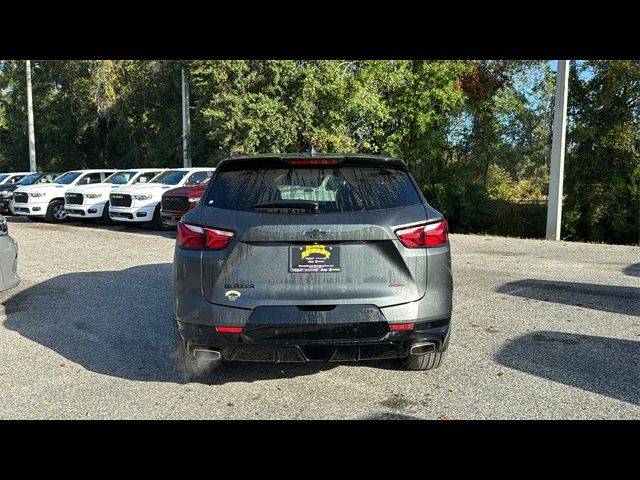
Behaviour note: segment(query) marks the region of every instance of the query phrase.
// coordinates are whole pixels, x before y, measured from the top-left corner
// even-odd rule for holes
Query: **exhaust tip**
[[[193,355],[197,358],[207,360],[211,360],[211,361],[220,359],[221,355],[219,351],[208,349],[198,348],[193,350]]]
[[[409,354],[414,355],[423,355],[433,351],[435,351],[436,347],[435,343],[431,342],[424,342],[422,343],[418,343],[411,346]]]

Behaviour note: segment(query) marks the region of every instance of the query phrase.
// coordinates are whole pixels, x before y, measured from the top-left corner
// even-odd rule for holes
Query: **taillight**
[[[288,159],[284,161],[289,164],[296,165],[326,165],[337,164],[341,162],[341,159]]]
[[[177,235],[176,239],[179,246],[186,249],[198,249],[219,250],[226,247],[235,233],[216,229],[205,228],[188,224],[184,222],[180,221],[177,228]]]
[[[407,248],[438,247],[446,245],[448,238],[448,222],[444,219],[439,222],[402,229],[395,232],[402,244]]]
[[[206,240],[205,249],[218,250],[225,248],[227,246],[234,234],[235,233],[216,229],[212,229],[204,228]]]
[[[179,246],[186,249],[204,249],[204,231],[202,227],[187,224],[181,221],[177,225],[177,234],[176,241]]]

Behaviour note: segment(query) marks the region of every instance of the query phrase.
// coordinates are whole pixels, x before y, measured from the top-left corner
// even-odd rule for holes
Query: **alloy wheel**
[[[67,213],[63,205],[57,205],[53,207],[53,212],[52,212],[54,217],[59,220],[63,220],[67,218]]]

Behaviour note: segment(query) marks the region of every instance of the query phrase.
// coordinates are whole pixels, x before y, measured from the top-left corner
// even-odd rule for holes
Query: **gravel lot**
[[[21,286],[0,295],[0,418],[116,418],[157,419],[198,418],[224,419],[345,418],[369,419],[504,418],[640,419],[640,247],[521,240],[496,237],[451,235],[455,286],[453,334],[445,364],[434,372],[404,372],[387,362],[355,364],[226,364],[218,369],[218,381],[214,385],[185,384],[174,362],[171,326],[170,275],[175,234],[97,225],[69,224],[57,226],[10,217],[10,234],[19,241]]]

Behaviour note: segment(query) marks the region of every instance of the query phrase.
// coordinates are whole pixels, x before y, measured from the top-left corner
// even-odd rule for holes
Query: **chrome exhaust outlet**
[[[212,361],[217,360],[221,358],[220,352],[215,350],[203,348],[198,348],[193,350],[193,354],[196,358],[200,358]]]
[[[436,347],[435,343],[431,342],[423,342],[421,343],[417,343],[411,346],[409,354],[414,355],[423,355],[433,351],[435,351]]]

